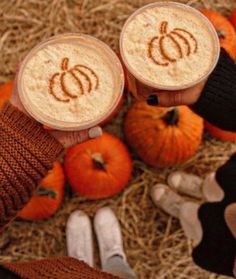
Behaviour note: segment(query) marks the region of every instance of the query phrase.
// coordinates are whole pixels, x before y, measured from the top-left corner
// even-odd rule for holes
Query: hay
[[[122,225],[122,229],[126,251],[130,263],[141,279],[178,279],[182,278],[204,279],[225,278],[201,270],[192,263],[191,256],[192,245],[184,236],[177,220],[171,218],[156,208],[152,203],[149,196],[150,189],[156,182],[164,182],[167,175],[171,170],[167,169],[160,171],[149,167],[133,155],[134,163],[134,173],[133,178],[128,187],[119,195],[111,199],[100,201],[88,201],[78,196],[74,196],[70,198],[68,194],[62,208],[54,217],[44,222],[32,223],[16,221],[0,236],[0,261],[18,261],[43,258],[43,257],[66,254],[65,237],[65,226],[67,218],[72,211],[79,208],[85,211],[92,217],[98,208],[105,205],[111,206],[116,212]],[[66,32],[76,32],[80,31],[94,35],[117,49],[119,33],[126,18],[137,8],[153,1],[137,0],[54,0],[0,0],[0,51],[1,55],[0,74],[0,83],[13,77],[18,63],[31,48],[43,39],[55,34]],[[206,136],[197,154],[181,168],[202,176],[214,170],[224,162],[236,149],[236,144],[228,143],[222,143]],[[216,8],[227,15],[236,4],[234,0],[183,1],[182,2],[191,4],[197,7]],[[131,101],[129,97],[127,104],[117,118],[105,129],[122,138],[122,122],[124,113]]]

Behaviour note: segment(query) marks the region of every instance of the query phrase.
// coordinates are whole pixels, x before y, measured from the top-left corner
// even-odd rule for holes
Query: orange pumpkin
[[[18,216],[24,220],[33,221],[42,220],[48,218],[54,214],[59,208],[62,203],[64,195],[64,187],[65,181],[64,172],[62,166],[57,160],[54,164],[53,168],[41,182],[38,189],[34,195],[25,207],[19,212]]]
[[[69,182],[74,192],[78,193],[81,195],[90,199],[100,199],[109,197],[121,191],[127,184],[131,176],[132,170],[132,164],[130,155],[126,147],[119,139],[108,133],[104,133],[101,137],[73,146],[67,151],[64,162],[66,174]]]
[[[91,68],[81,64],[78,64],[69,69],[68,65],[70,60],[66,57],[62,59],[61,66],[61,72],[57,72],[52,75],[49,81],[49,92],[57,101],[64,102],[70,102],[70,98],[71,99],[77,98],[80,94],[90,93],[98,88],[99,84],[99,80],[97,75]],[[70,83],[74,84],[76,89],[71,93],[67,85]],[[60,90],[57,90],[59,86]]]
[[[183,163],[192,157],[200,145],[203,132],[203,120],[195,114],[186,106],[182,106],[170,108],[154,107],[148,105],[144,102],[136,102],[130,109],[127,114],[125,121],[125,135],[129,144],[143,160],[145,162],[157,168],[170,167]]]
[[[232,25],[228,19],[221,14],[215,11],[206,9],[201,11],[211,22],[215,28],[219,37],[220,41],[221,47],[225,49],[231,57],[232,59],[236,60],[236,35],[234,27]]]
[[[232,142],[236,141],[236,132],[232,132],[223,130],[213,125],[206,121],[205,122],[205,126],[206,128],[212,136],[220,140],[224,141],[228,141]]]
[[[0,108],[2,107],[5,102],[9,100],[12,94],[14,83],[14,82],[15,81],[11,80],[5,83],[0,85]]]
[[[230,20],[235,29],[236,29],[236,9],[234,9],[231,14],[230,16]]]
[[[198,46],[197,40],[195,38],[190,32],[184,29],[180,28],[176,28],[172,30],[172,31],[168,33],[168,21],[162,21],[160,27],[160,35],[153,37],[149,43],[148,50],[148,55],[153,61],[155,63],[160,66],[167,66],[171,63],[173,63],[182,58],[188,56],[193,53],[196,53]]]

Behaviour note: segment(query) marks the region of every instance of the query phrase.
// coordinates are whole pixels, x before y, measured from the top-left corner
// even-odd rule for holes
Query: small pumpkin
[[[97,75],[90,67],[80,64],[76,65],[69,69],[69,58],[64,57],[61,62],[61,71],[53,74],[49,81],[49,92],[57,101],[64,102],[70,102],[70,99],[74,99],[83,94],[92,92],[92,90],[96,90],[99,85],[99,80]],[[71,92],[67,84],[74,84],[75,91]],[[60,90],[57,89],[60,88]]]
[[[38,189],[30,200],[27,204],[18,214],[19,217],[25,220],[32,221],[36,221],[46,219],[53,215],[59,208],[62,203],[64,195],[64,190],[65,178],[63,169],[60,163],[57,161],[53,164],[53,169],[49,171],[47,175],[41,182]]]
[[[230,21],[236,30],[236,9],[234,9],[231,14],[230,17]]]
[[[148,55],[153,61],[155,63],[160,66],[167,66],[171,63],[173,63],[193,53],[197,53],[198,45],[196,38],[190,32],[184,29],[180,28],[176,28],[169,32],[168,31],[168,21],[162,21],[160,27],[160,35],[153,37],[149,43],[148,48]]]
[[[131,176],[132,170],[132,164],[130,155],[127,148],[119,139],[108,133],[104,133],[101,137],[73,146],[67,151],[64,162],[65,169],[68,181],[73,191],[80,194],[80,195],[90,199],[98,199],[107,198],[116,194],[122,190],[127,184]]]
[[[206,9],[201,11],[211,22],[215,28],[217,32],[220,42],[221,47],[225,49],[232,59],[236,60],[236,33],[234,28],[228,19],[218,12],[212,10]]]
[[[236,141],[236,132],[226,131],[219,128],[213,125],[206,121],[205,122],[205,126],[206,128],[212,136],[222,141],[227,141],[232,142]]]
[[[5,83],[0,85],[0,108],[2,107],[5,102],[9,100],[12,94],[13,89],[14,85],[14,81],[12,80],[10,80]]]
[[[158,168],[175,166],[185,162],[192,157],[198,148],[201,142],[203,131],[203,120],[189,109],[187,106],[182,106],[170,108],[154,107],[147,105],[146,102],[136,102],[130,109],[127,114],[125,121],[125,127],[124,131],[128,142],[135,151],[146,163]]]

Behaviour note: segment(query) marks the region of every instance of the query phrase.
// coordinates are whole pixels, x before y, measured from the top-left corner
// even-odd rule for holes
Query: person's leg
[[[90,220],[88,216],[82,211],[78,210],[78,211],[73,212],[70,216],[67,222],[66,233],[68,256],[72,257],[85,262],[86,263],[90,266],[93,267],[94,264],[93,259],[93,248],[92,229]]]
[[[234,213],[232,213],[233,209],[231,206],[236,202],[236,153],[222,166],[216,171],[216,181],[223,191],[224,197],[220,202],[210,203],[206,203],[200,207],[198,214],[203,230],[203,237],[201,242],[198,246],[194,248],[192,256],[196,264],[209,271],[220,274],[233,277],[234,273],[233,272],[236,250],[236,243],[234,235],[234,226],[232,221]]]
[[[170,174],[167,180],[169,186],[173,189],[181,194],[187,195],[195,198],[202,199],[207,200],[205,201],[212,202],[221,201],[224,197],[224,193],[222,189],[217,182],[215,177],[215,173],[211,173],[207,175],[205,179],[203,179],[195,175],[186,173],[181,171],[177,171]]]
[[[198,176],[191,174],[186,173],[182,171],[175,171],[170,174],[167,179],[167,182],[170,187],[176,191],[181,194],[184,194],[192,197],[201,199],[203,196],[202,189],[203,179]]]
[[[201,241],[203,234],[203,233],[200,221],[198,217],[198,211],[200,207],[200,205],[196,203],[192,202],[184,202],[180,207],[179,219],[186,236],[193,241],[194,246],[198,245]]]
[[[114,275],[116,275],[120,277],[120,278],[129,279],[137,279],[137,277],[136,275],[129,265],[122,257],[118,255],[115,255],[111,257],[107,259],[108,260],[104,263],[103,270]]]
[[[224,215],[225,217],[226,223],[229,228],[235,239],[236,241],[236,203],[233,203],[226,207]],[[236,255],[235,253],[235,258],[234,262],[233,273],[236,279]]]
[[[224,197],[224,192],[216,180],[216,173],[212,173],[208,175],[204,180],[202,188],[203,195],[205,200],[209,202],[215,202],[222,201]]]
[[[195,263],[202,268],[211,272],[212,272],[228,276],[233,276],[233,269],[235,254],[235,240],[232,234],[226,224],[224,216],[224,204],[219,202],[215,203],[206,203],[200,206],[198,213],[198,215],[203,233],[202,241],[193,249],[192,256]]]
[[[109,207],[104,207],[97,211],[94,221],[94,226],[98,241],[99,246],[102,269],[107,272],[125,279],[137,279],[137,277],[127,262],[123,247],[122,237],[119,222],[113,211]]]
[[[176,218],[179,218],[179,215],[180,205],[184,203],[185,199],[173,191],[172,190],[171,188],[164,184],[156,184],[151,190],[151,196],[153,201],[155,205],[170,215]]]
[[[198,218],[198,214],[199,204],[193,202],[189,202],[176,193],[169,187],[163,184],[157,184],[152,188],[151,192],[151,196],[154,203],[157,206],[170,215],[174,217],[179,219],[182,227],[186,236],[194,242],[194,245],[197,245],[201,240],[202,236],[202,232],[201,225]]]

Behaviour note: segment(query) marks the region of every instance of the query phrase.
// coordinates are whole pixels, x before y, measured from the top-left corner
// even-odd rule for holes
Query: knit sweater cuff
[[[6,103],[0,113],[0,117],[2,122],[6,124],[10,128],[21,136],[29,141],[33,146],[37,146],[37,149],[51,161],[54,161],[57,157],[62,151],[63,149],[62,145],[43,128],[42,125],[37,122],[33,119],[29,117],[15,107],[9,103]]]
[[[101,271],[94,268],[92,268],[85,263],[76,259],[69,257],[53,257],[55,258],[50,258],[42,260],[28,262],[18,263],[1,263],[0,265],[9,270],[23,279],[76,279],[74,278],[81,279],[121,279],[118,277]]]
[[[192,108],[195,112],[214,125],[218,126],[220,128],[225,130],[236,131],[236,78],[236,67],[233,60],[229,57],[225,50],[222,49],[221,52],[219,61],[214,71],[210,76],[200,97],[196,104],[193,105]]]

